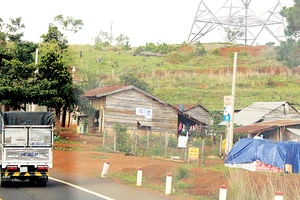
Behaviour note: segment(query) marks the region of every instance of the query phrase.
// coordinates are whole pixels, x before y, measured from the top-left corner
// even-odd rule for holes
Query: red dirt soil
[[[165,183],[165,178],[168,173],[175,175],[179,166],[187,166],[187,162],[176,162],[169,159],[157,158],[142,156],[127,156],[123,153],[112,153],[96,152],[91,149],[96,146],[100,147],[102,144],[102,138],[95,136],[85,136],[81,134],[71,133],[62,133],[61,135],[71,141],[75,141],[77,142],[65,143],[55,142],[54,153],[54,167],[56,170],[80,173],[87,176],[100,177],[104,163],[109,161],[109,169],[108,173],[136,173],[138,168],[141,167],[143,171],[143,182],[145,181],[148,185],[157,186],[164,189]],[[196,167],[196,161],[193,161],[189,164],[195,166],[190,171],[193,178],[184,179],[182,180],[188,184],[192,184],[194,186],[190,189],[183,189],[184,192],[191,195],[217,197],[221,185],[227,183],[225,178],[223,177],[223,173],[206,169],[209,166],[220,165],[224,160],[218,159],[210,159],[204,161],[204,166],[202,166],[199,159],[199,165]],[[114,181],[119,182],[121,180],[114,179]]]
[[[100,177],[104,163],[109,162],[108,178],[116,182],[122,183],[120,179],[109,177],[109,174],[118,173],[128,173],[133,174],[137,173],[138,168],[142,167],[143,173],[143,185],[150,185],[156,188],[161,188],[163,193],[167,174],[170,173],[174,176],[178,171],[178,167],[189,165],[185,162],[175,162],[168,159],[154,157],[138,156],[127,156],[123,153],[114,153],[96,152],[92,149],[96,147],[101,147],[102,143],[102,138],[95,136],[87,136],[75,133],[63,133],[60,135],[70,141],[75,141],[77,142],[65,143],[55,142],[54,151],[54,168],[58,171],[62,171],[79,173],[87,176]],[[284,191],[285,195],[285,199],[294,199],[295,191],[298,191],[300,178],[297,174],[295,175],[291,174],[286,176],[281,173],[265,173],[253,172],[244,170],[240,171],[233,171],[233,174],[228,174],[227,170],[213,170],[212,167],[218,168],[223,165],[223,160],[218,158],[214,158],[209,159],[210,155],[208,158],[204,158],[203,167],[200,159],[197,167],[195,161],[190,163],[191,167],[190,169],[191,177],[180,180],[190,187],[187,189],[175,189],[187,194],[194,196],[185,196],[184,199],[189,200],[202,198],[203,196],[209,199],[218,199],[221,185],[226,185],[230,190],[230,180],[237,179],[243,182],[248,182],[255,187],[265,186],[266,184],[270,184],[271,189]],[[176,192],[169,198],[175,200],[179,200],[184,197],[177,196]],[[157,193],[157,191],[141,187],[143,189]],[[174,183],[171,188],[177,187]]]

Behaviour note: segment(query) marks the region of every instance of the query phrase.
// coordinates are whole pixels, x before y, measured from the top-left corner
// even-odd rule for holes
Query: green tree
[[[94,39],[93,37],[94,42],[94,46],[96,50],[100,50],[104,47],[106,47],[110,45],[109,40],[109,36],[108,32],[100,31],[100,33],[99,31]]]
[[[203,45],[203,44],[198,41],[195,43],[195,45],[194,50],[197,56],[202,56],[206,54],[206,51]]]
[[[20,17],[15,19],[11,18],[8,20],[10,20],[10,24],[6,24],[7,31],[7,35],[10,41],[15,42],[20,42],[22,37],[24,36],[24,34],[21,30],[25,28],[25,25],[21,22],[22,18]]]
[[[48,106],[46,107],[50,108],[54,108],[56,112],[56,116],[59,117],[62,108],[65,107],[69,108],[73,102],[72,98],[73,86],[71,74],[68,70],[67,66],[64,63],[63,58],[59,51],[51,47],[46,54],[41,56],[40,62],[37,66],[38,71],[37,75],[36,82],[44,92],[39,94],[38,105]]]
[[[294,0],[294,6],[292,7],[284,7],[280,14],[287,19],[287,27],[285,31],[285,34],[288,36],[293,36],[297,39],[300,35],[300,19],[299,15],[300,11],[300,0]]]
[[[63,15],[57,15],[54,19],[55,22],[58,22],[59,25],[61,25],[63,30],[66,31],[70,31],[76,33],[81,30],[84,24],[82,20],[80,19],[75,19],[72,17],[68,16],[65,18],[64,19]]]
[[[67,43],[68,43],[67,39],[64,36],[58,29],[59,28],[53,25],[54,24],[49,24],[48,31],[48,33],[41,35],[41,37],[45,43],[52,43],[56,44],[57,43],[61,50],[62,49],[67,49],[68,47]]]
[[[129,41],[129,37],[122,34],[120,34],[117,38],[116,36],[117,45],[121,46],[124,50],[128,50],[132,49],[130,47]]]
[[[279,47],[275,48],[277,56],[277,60],[279,61],[283,61],[290,67],[295,67],[299,65],[300,65],[300,44],[299,40],[300,32],[300,19],[299,15],[300,11],[300,0],[294,0],[295,3],[293,7],[284,7],[282,11],[281,10],[281,15],[286,18],[287,22],[287,27],[285,31],[285,35],[288,37],[287,41],[281,42]]]
[[[134,85],[134,86],[143,90],[150,93],[152,92],[152,90],[149,86],[149,84],[144,81],[139,79],[136,75],[136,73],[132,72],[128,72],[126,73],[125,73],[121,75],[120,76],[120,84],[129,85]]]
[[[3,59],[1,65],[0,72],[1,76],[0,83],[0,104],[7,105],[15,109],[26,109],[26,103],[31,103],[33,100],[31,96],[33,92],[34,88],[33,86],[34,82],[33,73],[35,69],[34,64],[26,65],[19,61],[15,60],[10,61]]]

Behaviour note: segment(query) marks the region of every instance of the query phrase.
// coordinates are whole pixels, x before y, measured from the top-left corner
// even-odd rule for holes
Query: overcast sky
[[[41,35],[47,33],[49,23],[53,22],[54,17],[61,14],[65,17],[70,16],[74,18],[83,20],[84,25],[82,30],[68,38],[70,44],[92,44],[94,38],[99,31],[110,32],[111,24],[113,36],[117,36],[121,34],[129,36],[131,46],[136,46],[145,45],[147,42],[160,43],[164,42],[168,44],[180,44],[187,40],[197,11],[198,6],[201,0],[50,0],[2,0],[0,8],[0,16],[5,22],[9,22],[9,18],[13,18],[22,17],[22,21],[25,25],[24,40],[39,42]],[[258,3],[253,9],[259,11],[260,9],[267,10],[269,5],[274,5],[279,0],[251,0]],[[211,4],[211,9],[221,7],[227,0],[205,0],[203,1]],[[293,6],[293,0],[281,0],[282,6]]]

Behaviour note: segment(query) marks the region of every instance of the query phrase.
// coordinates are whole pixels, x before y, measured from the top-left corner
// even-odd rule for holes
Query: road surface
[[[166,196],[165,194],[154,193],[142,188],[128,186],[114,183],[109,180],[101,178],[86,177],[82,175],[78,174],[74,175],[63,173],[52,169],[50,172],[51,177],[50,177],[46,187],[41,187],[31,186],[27,183],[14,183],[9,187],[0,187],[0,198],[3,200],[51,200],[81,200],[85,199],[92,200],[143,200],[147,199],[156,200],[169,200],[175,197],[171,195]]]

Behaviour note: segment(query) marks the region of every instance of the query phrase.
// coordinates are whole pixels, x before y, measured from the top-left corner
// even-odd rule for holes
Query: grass
[[[251,172],[243,170],[237,169],[226,169],[225,173],[229,182],[229,186],[227,190],[228,195],[228,199],[236,200],[240,199],[251,200],[258,200],[256,199],[265,200],[274,199],[275,193],[277,191],[282,191],[284,194],[284,199],[299,199],[300,195],[300,186],[299,179],[298,175],[294,174],[275,173],[261,172]]]
[[[102,51],[98,51],[87,45],[70,45],[69,54],[72,59],[69,64],[76,67],[81,76],[88,77],[90,82],[95,82],[94,86],[105,85],[114,85],[118,84],[120,75],[125,72],[134,70],[139,77],[148,83],[153,90],[153,95],[171,104],[200,104],[209,110],[222,110],[223,106],[223,97],[231,94],[232,84],[233,58],[230,56],[221,56],[213,54],[211,49],[205,56],[196,56],[190,53],[180,52],[172,52],[162,57],[148,56],[133,56],[135,49],[128,51],[116,51],[111,48],[107,48]],[[276,55],[273,48],[268,48],[262,52],[260,57],[256,57],[252,56],[248,53],[242,52],[238,56],[236,86],[236,99],[235,108],[240,109],[246,107],[256,101],[287,101],[293,103],[296,108],[300,108],[300,99],[296,97],[300,94],[299,80],[298,75],[294,75],[290,68],[288,71],[278,70],[285,67],[285,65],[275,60]],[[81,50],[83,53],[83,57],[78,56]],[[205,48],[209,49],[210,44],[206,44]],[[267,73],[262,71],[269,69]],[[97,59],[102,59],[98,63]]]
[[[106,155],[99,155],[97,156],[94,155],[90,156],[90,158],[95,159],[106,159],[110,157]]]
[[[64,147],[55,147],[54,145],[54,149],[60,151],[83,151],[83,149],[82,148],[74,147],[66,147],[68,146]]]

